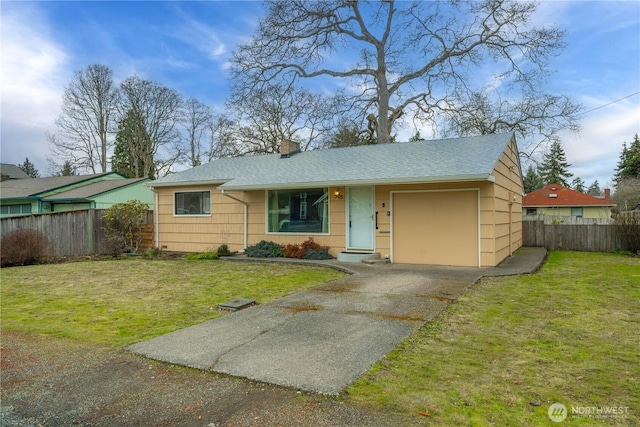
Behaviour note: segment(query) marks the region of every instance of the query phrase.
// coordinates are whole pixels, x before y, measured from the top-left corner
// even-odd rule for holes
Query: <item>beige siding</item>
[[[523,192],[521,170],[517,150],[514,142],[512,141],[500,158],[492,174],[495,178],[495,192],[493,200],[494,204],[494,239],[493,260],[490,253],[486,253],[484,262],[488,265],[496,265],[509,256],[517,249],[522,246],[522,198]]]
[[[157,188],[159,205],[158,214],[158,224],[159,245],[168,251],[195,252],[214,250],[223,243],[228,245],[232,251],[244,249],[244,209],[243,204],[224,195],[213,186]],[[248,207],[247,221],[248,225],[247,244],[252,245],[264,239],[283,244],[292,243],[299,243],[311,237],[320,244],[330,246],[332,255],[336,256],[338,252],[344,250],[345,236],[345,201],[334,196],[334,189],[331,189],[329,206],[331,222],[329,235],[266,233],[265,191],[229,192],[228,194],[247,203]],[[194,217],[190,216],[174,216],[173,211],[174,192],[189,191],[207,191],[211,191],[211,215]]]

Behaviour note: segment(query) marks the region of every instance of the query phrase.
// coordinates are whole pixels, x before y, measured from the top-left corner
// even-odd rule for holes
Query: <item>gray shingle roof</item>
[[[31,196],[35,196],[41,193],[45,193],[65,186],[70,185],[111,173],[104,173],[102,174],[67,176],[43,178],[34,178],[2,181],[0,184],[0,198],[25,198]]]
[[[507,133],[474,137],[364,146],[308,151],[295,154],[288,158],[283,158],[278,154],[219,159],[191,169],[153,181],[150,185],[154,187],[221,183],[220,189],[235,190],[336,185],[355,185],[362,184],[476,180],[487,180],[498,160],[513,136]]]
[[[31,177],[18,167],[18,166],[11,164],[0,163],[0,174],[4,175],[9,176],[10,179],[28,179]]]
[[[103,193],[131,185],[143,181],[147,181],[149,178],[132,178],[130,179],[106,180],[93,183],[47,197],[42,200],[48,201],[78,199],[88,199]]]

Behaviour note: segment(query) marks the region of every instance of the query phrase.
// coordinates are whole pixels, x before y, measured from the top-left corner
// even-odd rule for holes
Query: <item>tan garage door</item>
[[[393,261],[398,263],[431,264],[465,266],[478,266],[479,253],[478,242],[478,190],[466,190],[462,191],[393,193]]]

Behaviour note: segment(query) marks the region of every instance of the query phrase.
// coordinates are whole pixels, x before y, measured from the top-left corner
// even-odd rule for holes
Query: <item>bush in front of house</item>
[[[283,257],[283,251],[282,246],[278,244],[270,241],[263,240],[253,246],[250,246],[245,249],[245,254],[249,257],[268,258]]]
[[[218,260],[220,255],[216,252],[212,251],[206,251],[208,252],[196,253],[190,253],[185,256],[189,260]]]
[[[125,252],[136,254],[142,241],[142,230],[146,220],[146,212],[149,210],[148,205],[137,200],[130,200],[127,202],[114,204],[106,210],[104,214],[101,218],[103,222],[103,227],[106,237],[103,242],[103,248],[104,252],[114,256],[117,256]]]
[[[334,258],[328,253],[328,250],[320,250],[308,249],[305,254],[304,259],[313,260],[325,260]]]
[[[0,242],[0,266],[4,267],[36,264],[42,261],[47,255],[48,243],[45,235],[40,231],[28,229],[18,229],[4,236]]]
[[[228,245],[224,244],[223,244],[219,246],[217,250],[217,254],[220,256],[232,256],[233,254],[229,249]]]
[[[330,248],[327,246],[320,245],[314,241],[312,237],[300,244],[289,244],[284,246],[283,251],[285,257],[290,258],[319,260],[328,259],[332,259],[332,257],[328,252]]]

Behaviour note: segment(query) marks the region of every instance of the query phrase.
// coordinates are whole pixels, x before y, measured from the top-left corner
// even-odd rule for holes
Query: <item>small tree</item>
[[[104,224],[103,229],[106,235],[106,242],[104,242],[110,253],[115,256],[125,252],[136,253],[138,250],[142,241],[142,228],[145,223],[145,216],[148,209],[148,205],[137,200],[131,200],[127,202],[115,204],[108,208],[105,213],[101,218]]]
[[[32,162],[30,162],[28,158],[25,158],[25,162],[21,164],[18,165],[18,169],[19,168],[23,171],[31,178],[40,178],[39,173],[35,166]]]

